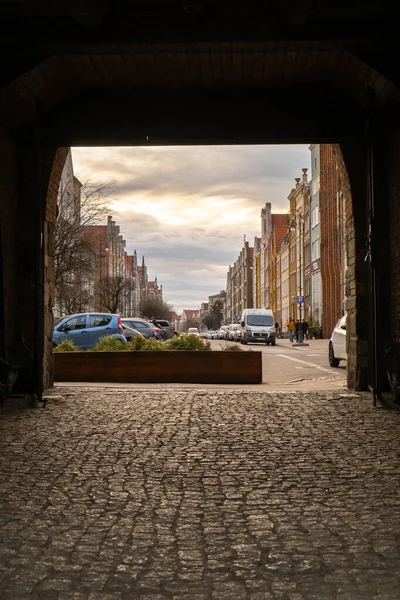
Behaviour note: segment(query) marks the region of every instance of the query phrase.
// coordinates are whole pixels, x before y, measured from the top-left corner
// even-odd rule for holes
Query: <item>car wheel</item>
[[[335,358],[333,345],[330,342],[329,347],[329,365],[332,367],[338,367],[340,362],[339,360]]]
[[[266,342],[266,345],[269,346],[270,344],[270,342]]]
[[[271,342],[271,345],[274,346],[276,345],[276,341],[275,340]]]

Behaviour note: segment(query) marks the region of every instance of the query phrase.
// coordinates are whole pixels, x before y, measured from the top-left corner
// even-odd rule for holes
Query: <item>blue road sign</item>
[[[241,319],[241,315],[236,315],[235,319],[236,321],[240,321]]]
[[[304,303],[304,296],[297,296],[297,302],[300,304]]]

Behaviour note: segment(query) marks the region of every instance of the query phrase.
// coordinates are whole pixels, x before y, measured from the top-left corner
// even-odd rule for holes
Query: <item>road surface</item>
[[[263,355],[262,359],[263,367],[263,383],[275,388],[280,387],[307,389],[328,389],[346,386],[347,371],[345,362],[341,362],[338,368],[329,367],[328,356],[328,350],[329,340],[310,340],[305,343],[304,347],[291,345],[288,339],[278,339],[275,347],[261,344],[249,344],[245,346],[237,343],[220,340],[211,340],[212,350],[220,350],[229,346],[237,346],[245,351],[261,351]]]

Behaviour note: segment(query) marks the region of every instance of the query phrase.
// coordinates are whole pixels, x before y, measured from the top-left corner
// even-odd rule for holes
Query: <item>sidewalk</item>
[[[400,414],[372,406],[371,396],[337,391],[293,393],[225,389],[118,389],[57,386],[45,408],[1,412],[0,429],[0,599],[5,600],[129,600],[139,598],[150,600],[398,600],[400,579],[399,464]]]

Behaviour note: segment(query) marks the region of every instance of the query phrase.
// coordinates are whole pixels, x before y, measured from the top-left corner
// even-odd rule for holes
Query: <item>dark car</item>
[[[123,317],[121,320],[122,324],[134,329],[147,338],[153,337],[159,340],[163,339],[162,338],[160,329],[152,323],[150,323],[144,319],[137,317]]]
[[[168,320],[160,320],[156,319],[156,320],[152,322],[158,327],[160,328],[162,337],[164,339],[169,339],[179,335],[175,329],[170,323]]]
[[[134,339],[139,336],[139,337],[143,337],[143,335],[135,329],[134,329],[123,323],[122,322],[122,326],[124,331],[124,335],[126,338],[128,342]]]

